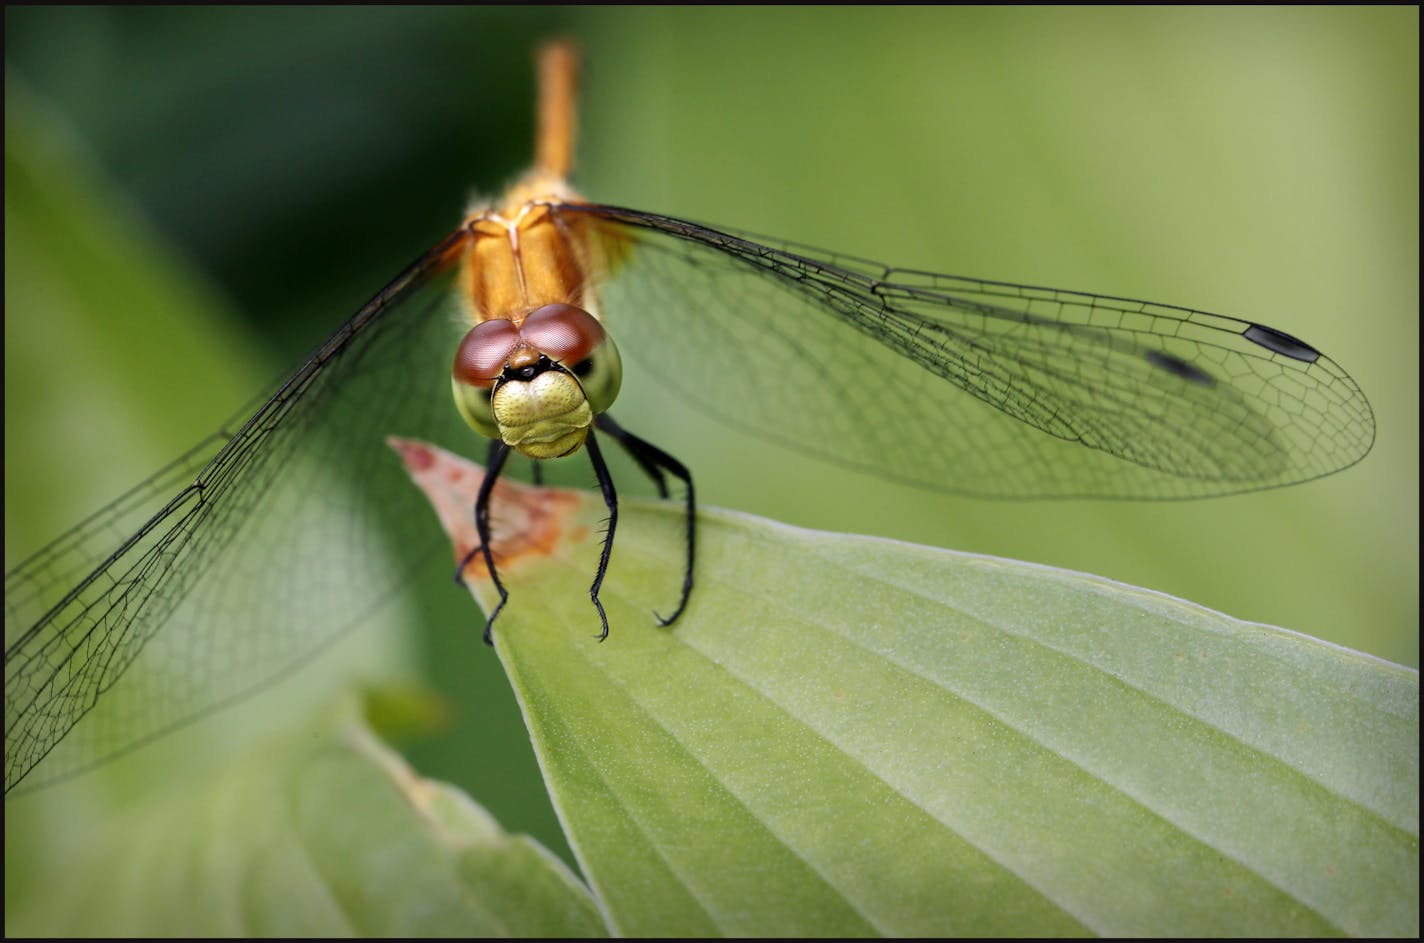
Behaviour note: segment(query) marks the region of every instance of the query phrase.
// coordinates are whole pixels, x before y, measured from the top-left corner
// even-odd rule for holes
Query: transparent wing
[[[698,408],[758,435],[846,465],[934,490],[990,497],[1194,498],[1276,487],[1329,474],[1362,459],[1373,443],[1374,418],[1362,391],[1339,365],[1303,342],[1263,325],[1166,305],[897,269],[801,246],[617,207],[567,204],[558,212],[598,217],[621,259],[600,289],[605,318],[624,356]]]
[[[1373,414],[1356,384],[1332,361],[1282,332],[1234,319],[1141,302],[891,269],[859,260],[610,206],[563,205],[556,212],[598,217],[619,261],[601,284],[602,310],[625,356],[698,408],[770,439],[844,464],[933,489],[994,496],[1196,497],[1277,486],[1328,474],[1362,458],[1373,440]],[[383,438],[396,433],[467,451],[471,435],[449,400],[448,369],[461,330],[445,275],[467,236],[459,230],[416,263],[342,327],[231,436],[214,437],[6,575],[6,792],[42,785],[86,769],[256,690],[305,661],[386,600],[442,541]]]
[[[6,574],[5,789],[31,789],[85,770],[262,687],[301,664],[386,600],[430,552],[442,552],[440,536],[383,437],[394,433],[428,438],[454,449],[468,448],[471,433],[451,407],[448,376],[451,352],[460,334],[445,275],[466,236],[455,232],[408,269],[342,327],[230,435],[217,435]]]

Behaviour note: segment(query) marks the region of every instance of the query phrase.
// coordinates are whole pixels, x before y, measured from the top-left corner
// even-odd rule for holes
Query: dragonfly
[[[696,509],[691,474],[680,462],[612,420],[625,360],[687,404],[751,434],[847,467],[934,491],[986,497],[1192,499],[1281,487],[1339,472],[1367,455],[1376,433],[1369,401],[1346,371],[1313,345],[1267,325],[1165,304],[900,268],[722,227],[586,200],[571,187],[578,57],[572,43],[552,43],[539,54],[538,128],[533,169],[498,199],[477,205],[288,374],[215,434],[6,573],[5,790],[8,796],[80,774],[269,685],[363,622],[441,548],[442,537],[384,442],[388,434],[419,438],[458,452],[486,438],[490,467],[474,513],[482,557],[501,595],[484,628],[487,641],[507,598],[490,547],[491,488],[512,451],[542,463],[583,452],[591,458],[610,516],[590,594],[603,638],[610,631],[598,594],[613,548],[618,501],[599,438],[623,446],[666,498],[669,478],[683,486],[686,529],[682,583],[664,624],[675,623],[693,596]]]

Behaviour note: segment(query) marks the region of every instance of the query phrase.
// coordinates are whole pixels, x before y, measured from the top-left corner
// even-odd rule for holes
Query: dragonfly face
[[[586,311],[569,304],[548,304],[534,310],[521,320],[499,319],[482,321],[466,334],[456,353],[452,379],[456,406],[472,428],[489,438],[500,440],[527,457],[537,460],[557,458],[571,454],[583,444],[595,414],[605,412],[613,403],[621,385],[622,367],[616,346],[596,318]]]
[[[620,428],[607,413],[619,391],[622,358],[689,404],[766,439],[890,479],[942,492],[1003,497],[1197,498],[1282,486],[1329,474],[1359,461],[1372,447],[1375,420],[1363,392],[1343,368],[1305,341],[1249,321],[1141,301],[901,269],[653,213],[586,202],[563,183],[569,142],[541,146],[540,170],[495,205],[479,208],[358,311],[215,446],[202,447],[6,575],[7,614],[16,624],[6,656],[6,789],[64,778],[261,687],[370,615],[440,544],[427,512],[382,443],[386,435],[418,437],[459,448],[472,428],[491,440],[490,483],[511,448],[541,461],[585,448],[598,466],[600,436],[621,443],[665,491],[668,475],[687,484],[688,544],[681,610],[692,584],[691,476],[674,458]],[[355,507],[383,517],[380,540],[353,525]],[[611,478],[599,476],[613,523],[617,513]],[[122,723],[99,723],[109,705]],[[475,517],[487,529],[487,500]]]

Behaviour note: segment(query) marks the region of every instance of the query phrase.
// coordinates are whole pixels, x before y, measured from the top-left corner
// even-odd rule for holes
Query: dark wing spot
[[[1175,356],[1159,351],[1149,351],[1146,358],[1154,365],[1181,379],[1207,386],[1214,385],[1215,381],[1213,377],[1195,366]]]
[[[1304,342],[1290,335],[1272,328],[1252,323],[1242,334],[1245,338],[1269,350],[1302,362],[1313,363],[1320,357],[1320,352]]]

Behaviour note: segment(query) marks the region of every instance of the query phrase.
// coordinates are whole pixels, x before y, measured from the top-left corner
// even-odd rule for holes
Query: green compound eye
[[[493,387],[478,387],[463,383],[459,377],[452,377],[452,390],[456,408],[468,425],[487,438],[497,439],[501,436],[493,414],[492,401]]]
[[[592,410],[596,414],[605,412],[612,406],[621,388],[622,371],[621,356],[611,337],[607,339],[588,357],[572,366],[571,371],[580,382]]]

